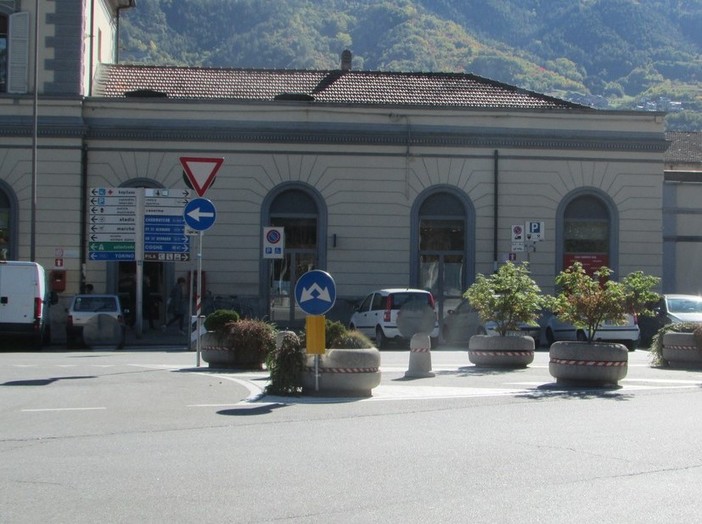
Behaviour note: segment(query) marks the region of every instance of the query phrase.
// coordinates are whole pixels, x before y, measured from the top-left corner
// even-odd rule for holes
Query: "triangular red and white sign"
[[[208,189],[212,184],[217,173],[223,163],[224,159],[220,158],[181,157],[180,161],[184,169],[184,171],[190,183],[199,196],[203,197]]]

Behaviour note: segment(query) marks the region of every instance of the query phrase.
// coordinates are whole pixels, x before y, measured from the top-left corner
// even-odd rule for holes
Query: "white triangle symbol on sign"
[[[200,197],[204,196],[207,190],[211,185],[224,160],[223,158],[209,158],[187,157],[179,157],[186,175],[193,188]]]

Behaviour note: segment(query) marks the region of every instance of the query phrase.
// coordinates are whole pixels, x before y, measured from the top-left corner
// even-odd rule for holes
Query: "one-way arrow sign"
[[[216,217],[216,211],[214,205],[210,200],[203,198],[192,199],[185,207],[183,216],[186,223],[191,229],[198,231],[203,231],[208,229],[214,224]]]

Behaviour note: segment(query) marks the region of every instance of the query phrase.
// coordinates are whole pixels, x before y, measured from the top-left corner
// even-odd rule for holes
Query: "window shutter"
[[[7,93],[23,94],[28,92],[28,74],[29,64],[28,60],[29,50],[29,12],[20,12],[10,15],[9,20],[8,65],[8,74]]]

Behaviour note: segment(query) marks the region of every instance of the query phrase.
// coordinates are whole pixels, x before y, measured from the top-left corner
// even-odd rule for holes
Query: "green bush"
[[[342,338],[346,336],[348,330],[344,324],[339,321],[333,321],[326,319],[325,322],[325,342],[327,348],[337,348]]]
[[[365,336],[359,332],[349,330],[342,322],[325,319],[325,346],[327,349],[332,348],[345,348],[350,349],[349,344],[354,348],[358,348],[357,344],[363,343],[357,340],[348,341],[350,333],[355,333],[350,337],[356,339]],[[306,348],[306,333],[303,331],[297,334],[301,341],[302,347]],[[364,347],[373,347],[369,339],[366,338],[369,345]]]
[[[271,382],[266,388],[266,392],[270,394],[290,396],[300,394],[302,390],[301,373],[304,366],[304,347],[298,335],[292,332],[285,332],[282,338],[280,348],[274,348],[266,357],[266,365],[270,373],[270,378]]]
[[[508,261],[500,267],[497,272],[488,276],[477,274],[475,281],[464,294],[483,322],[492,321],[496,323],[496,331],[502,336],[506,336],[508,331],[518,331],[520,322],[536,324],[538,314],[544,303],[540,288],[530,276],[527,262],[518,265]]]
[[[691,333],[695,334],[695,341],[698,347],[702,349],[700,345],[697,333],[702,334],[702,324],[695,322],[680,322],[666,325],[659,329],[657,333],[653,336],[650,348],[651,360],[653,365],[658,366],[668,366],[667,362],[663,357],[663,335],[670,332],[679,333]]]
[[[224,331],[226,324],[238,321],[240,317],[237,311],[225,309],[218,309],[211,313],[205,318],[204,327],[209,331],[220,332]]]
[[[347,349],[366,349],[374,347],[372,341],[364,334],[357,330],[347,330],[345,334],[340,338],[338,343],[334,348]]]

